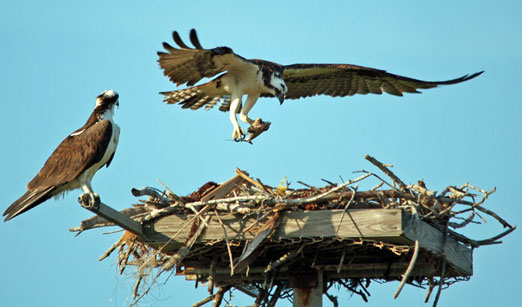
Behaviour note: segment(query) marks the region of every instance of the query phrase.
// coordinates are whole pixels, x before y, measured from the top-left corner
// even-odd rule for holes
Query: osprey
[[[211,49],[203,49],[197,37],[196,32],[193,28],[190,32],[190,40],[195,48],[187,46],[175,30],[172,38],[179,48],[174,47],[164,41],[163,46],[167,52],[158,52],[160,66],[171,81],[177,85],[186,84],[189,88],[161,93],[168,104],[178,103],[184,108],[195,110],[204,106],[207,111],[221,100],[220,111],[230,111],[230,119],[234,127],[233,139],[237,141],[244,140],[245,134],[238,123],[236,115],[239,112],[239,118],[252,126],[256,122],[247,116],[259,97],[277,97],[282,105],[284,99],[296,99],[318,95],[341,96],[351,96],[357,94],[380,94],[384,92],[401,97],[403,93],[420,93],[417,89],[427,89],[441,85],[454,84],[469,80],[481,74],[481,72],[446,81],[424,81],[389,73],[383,70],[348,64],[303,64],[283,65],[259,59],[246,59],[236,54],[228,47],[218,47]],[[200,85],[194,86],[200,79],[213,77],[221,74],[211,81]],[[242,106],[243,95],[248,96]]]
[[[106,90],[96,98],[96,104],[94,110],[84,125],[65,138],[50,156],[40,171],[27,185],[27,192],[7,208],[3,215],[7,221],[53,197],[57,197],[68,191],[80,188],[89,195],[90,202],[99,202],[99,196],[92,190],[91,181],[95,173],[104,165],[108,167],[113,158],[119,139],[120,127],[113,122],[114,106],[119,106],[118,95],[114,90]]]

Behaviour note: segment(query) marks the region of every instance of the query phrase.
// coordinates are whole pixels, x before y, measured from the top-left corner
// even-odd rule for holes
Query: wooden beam
[[[276,231],[275,238],[328,237],[352,238],[357,239],[361,238],[377,240],[386,239],[398,244],[409,242],[401,238],[402,230],[402,214],[400,209],[349,209],[343,217],[343,210],[292,211],[284,213],[279,227]],[[182,246],[188,237],[191,228],[186,226],[187,218],[174,215],[170,215],[153,222],[152,226],[154,232],[147,243],[162,245],[166,243],[170,246],[163,247],[163,251],[174,250]],[[229,240],[250,240],[254,238],[254,233],[243,231],[257,222],[255,217],[246,218],[236,215],[220,215],[227,230]],[[222,226],[213,215],[208,224],[208,228],[198,241],[202,243],[224,238]],[[258,222],[261,227],[266,220],[262,220]],[[164,238],[158,238],[159,234]]]
[[[414,241],[418,238],[419,239],[420,247],[438,256],[442,254],[443,233],[432,226],[422,221],[415,230],[410,214],[405,213],[405,223],[403,236],[409,240]],[[446,247],[444,251],[448,261],[465,276],[470,276],[473,274],[472,255],[472,250],[450,237],[448,237],[446,241]]]
[[[439,230],[421,221],[414,231],[412,215],[400,209],[353,209],[346,212],[339,210],[296,211],[284,212],[280,223],[273,236],[272,240],[310,238],[325,238],[380,241],[393,244],[412,245],[418,236],[421,250],[425,250],[436,256],[441,255],[441,250],[443,234]],[[191,228],[186,216],[170,215],[144,225],[148,229],[152,230],[146,241],[154,248],[162,247],[163,252],[175,251],[180,248],[187,239]],[[256,216],[246,218],[240,215],[220,215],[230,241],[244,241],[253,239],[255,234],[253,230],[263,225],[267,220],[256,221]],[[459,272],[459,276],[472,276],[472,250],[448,236],[445,251],[448,263],[454,267]],[[217,240],[224,240],[223,227],[213,215],[208,222],[208,227],[198,240],[195,245]]]
[[[378,278],[389,277],[387,278],[399,277],[404,273],[408,266],[408,262],[398,262],[396,263],[376,263],[343,265],[339,273],[337,273],[338,265],[316,265],[312,267],[321,271],[328,279],[347,278]],[[232,282],[243,282],[262,281],[266,278],[265,267],[250,267],[248,276],[236,274],[230,277],[230,268],[217,268],[214,277],[214,281],[218,284],[226,284]],[[209,268],[197,268],[189,267],[184,272],[186,280],[197,280],[202,281],[209,277]],[[420,267],[416,266],[412,272],[411,276],[419,276],[432,277],[439,276],[436,268],[432,266],[430,267]],[[282,266],[278,268],[277,280],[289,280],[288,266]],[[384,276],[383,272],[386,272],[386,276]]]
[[[293,307],[322,307],[323,281],[323,272],[313,270],[312,276],[308,273],[304,274],[292,275],[290,279],[290,284],[293,288]]]
[[[137,235],[142,238],[146,238],[145,237],[143,230],[142,224],[133,219],[110,207],[101,202],[95,206],[87,206],[81,205],[86,209],[124,229],[129,231]]]
[[[400,236],[402,232],[402,218],[400,209],[354,209],[349,210],[345,213],[341,210],[294,211],[286,213],[281,222],[281,226],[276,232],[276,236],[280,238],[321,237],[330,237],[378,239],[387,238],[396,238]]]

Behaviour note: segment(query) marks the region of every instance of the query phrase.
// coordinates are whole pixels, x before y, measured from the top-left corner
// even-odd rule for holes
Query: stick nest
[[[134,196],[147,198],[121,212],[145,224],[150,223],[169,215],[181,216],[185,221],[179,232],[188,228],[188,237],[175,249],[155,245],[126,231],[120,239],[101,256],[100,261],[118,249],[118,267],[120,274],[130,265],[137,269],[137,277],[133,291],[134,305],[147,294],[163,272],[172,272],[208,286],[209,296],[192,306],[200,306],[212,300],[215,307],[220,305],[227,292],[238,290],[255,298],[254,306],[275,306],[278,299],[291,297],[291,292],[301,273],[317,270],[328,272],[325,285],[325,295],[337,307],[337,298],[327,292],[332,288],[342,288],[359,295],[366,301],[370,295],[367,289],[371,282],[401,281],[395,298],[406,283],[427,289],[426,303],[433,289],[439,288],[433,305],[437,304],[441,289],[457,281],[466,280],[470,277],[459,275],[451,265],[447,265],[444,253],[436,255],[419,248],[418,239],[414,244],[359,239],[309,237],[286,239],[273,236],[283,214],[288,212],[344,209],[339,225],[349,219],[348,209],[402,209],[410,213],[416,221],[423,221],[444,233],[443,251],[448,237],[472,248],[501,243],[500,239],[516,229],[491,210],[483,208],[483,203],[495,190],[486,191],[471,185],[449,186],[440,192],[429,190],[423,181],[407,185],[390,170],[390,165],[383,164],[372,157],[366,156],[367,160],[380,169],[384,176],[363,170],[357,172],[360,177],[338,184],[325,180],[326,186],[317,187],[298,181],[303,188],[293,189],[285,178],[277,187],[271,187],[251,177],[244,171],[236,169],[236,176],[221,184],[209,182],[187,196],[178,196],[166,186],[161,190],[149,187],[131,190]],[[469,225],[485,222],[484,215],[494,219],[507,230],[489,239],[477,240],[469,238],[456,231]],[[240,240],[227,229],[222,217],[233,214],[240,220],[255,220],[243,228],[243,232],[250,234],[251,240]],[[211,219],[217,220],[223,229],[222,239],[202,242],[201,239]],[[82,222],[82,226],[70,229],[79,233],[89,229],[114,225],[99,217],[94,217]],[[420,276],[411,274],[414,267],[429,267],[436,273]],[[367,189],[360,191],[359,184],[369,185]],[[350,278],[342,275],[351,269]]]

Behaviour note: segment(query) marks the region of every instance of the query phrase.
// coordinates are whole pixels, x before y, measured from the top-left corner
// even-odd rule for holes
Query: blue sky
[[[417,1],[396,1],[388,3],[372,1],[301,1],[297,4],[283,1],[231,2],[201,1],[85,1],[1,1],[0,6],[0,38],[2,42],[0,62],[0,90],[2,98],[0,177],[2,211],[25,192],[25,186],[64,137],[82,125],[92,110],[96,96],[110,87],[120,93],[120,105],[115,118],[121,129],[120,143],[112,166],[97,173],[92,184],[104,202],[120,210],[137,201],[129,192],[132,187],[155,186],[159,179],[180,195],[188,194],[207,181],[223,181],[233,176],[235,167],[245,169],[268,184],[277,185],[283,177],[320,186],[323,178],[334,181],[354,177],[353,170],[375,170],[364,158],[367,153],[394,166],[394,172],[409,184],[422,179],[434,190],[468,182],[485,189],[498,188],[485,205],[515,225],[522,222],[518,193],[522,174],[521,159],[522,30],[521,4],[510,1],[440,1],[423,4]],[[227,114],[216,111],[190,111],[162,103],[161,91],[175,89],[155,63],[163,41],[171,41],[171,31],[178,30],[185,39],[191,27],[197,29],[203,47],[228,46],[245,58],[260,58],[285,64],[302,63],[348,63],[373,67],[424,80],[444,80],[483,70],[484,74],[471,81],[402,97],[369,95],[343,98],[319,97],[284,102],[281,107],[276,99],[261,99],[249,114],[272,122],[272,127],[251,145],[230,142],[232,130]],[[126,306],[130,302],[134,277],[131,272],[118,276],[115,256],[98,263],[97,259],[120,235],[104,235],[96,229],[75,237],[67,230],[92,215],[75,203],[80,191],[75,191],[58,200],[52,200],[0,226],[1,253],[0,293],[3,306]],[[511,306],[522,304],[519,291],[521,231],[516,231],[499,246],[482,247],[474,251],[474,275],[469,282],[458,283],[443,292],[440,305]],[[140,306],[187,306],[206,296],[206,290],[173,276],[167,283],[156,286]],[[423,306],[425,291],[408,286],[397,300],[392,299],[397,283],[370,286],[370,302],[366,304],[359,298],[340,293],[342,304],[372,306]],[[468,230],[466,234],[480,240],[503,231],[492,219],[488,224]],[[235,303],[247,305],[253,301],[239,297]]]

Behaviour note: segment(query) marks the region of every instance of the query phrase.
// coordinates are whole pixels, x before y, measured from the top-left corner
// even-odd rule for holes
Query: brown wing
[[[86,128],[82,133],[72,133],[75,135],[69,135],[55,150],[48,159],[38,174],[27,185],[28,190],[46,187],[56,187],[65,184],[74,180],[84,171],[101,160],[109,143],[112,133],[112,124],[106,119]],[[78,132],[83,130],[79,129]]]
[[[424,81],[385,72],[387,71],[360,66],[345,64],[295,64],[284,66],[283,78],[288,88],[285,99],[294,99],[322,94],[332,96],[351,96],[357,94],[381,94],[384,92],[401,97],[404,92],[411,93],[420,93],[417,89],[426,89],[435,87],[439,85],[455,84],[472,79],[481,74],[483,71],[470,75],[466,75],[455,79],[444,81]]]
[[[216,78],[216,79],[204,84],[179,90],[164,92],[159,93],[165,96],[164,100],[169,104],[179,104],[184,109],[196,110],[204,106],[206,111],[212,108],[221,100],[222,104],[220,110],[224,111],[228,111],[228,107],[226,110],[222,110],[223,104],[228,102],[227,107],[230,102],[230,94],[222,88],[220,77]]]
[[[252,69],[254,64],[233,52],[231,48],[225,47],[218,47],[211,49],[203,49],[197,37],[196,31],[193,28],[190,33],[190,39],[195,48],[191,48],[184,43],[176,31],[173,32],[173,40],[180,48],[174,47],[164,41],[163,46],[167,52],[158,52],[159,59],[158,61],[160,66],[164,71],[164,75],[169,77],[170,80],[178,86],[185,83],[189,86],[193,85],[203,78],[210,78],[222,72],[247,69]]]

